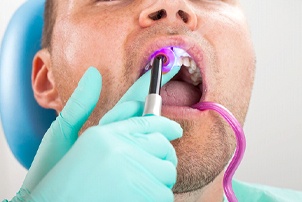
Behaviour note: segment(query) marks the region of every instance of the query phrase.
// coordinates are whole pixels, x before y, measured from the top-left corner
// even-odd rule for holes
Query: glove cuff
[[[21,188],[14,198],[10,201],[6,200],[1,201],[3,202],[31,202],[30,197],[30,191],[26,190],[28,189]]]

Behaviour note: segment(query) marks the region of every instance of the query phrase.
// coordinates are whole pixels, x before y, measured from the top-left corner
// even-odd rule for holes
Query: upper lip
[[[154,52],[161,49],[165,47],[175,47],[180,48],[186,51],[193,59],[197,64],[201,71],[202,73],[203,71],[203,50],[195,44],[197,43],[193,41],[184,37],[178,36],[163,36],[151,41],[147,42],[147,45],[143,48],[142,55],[142,60],[140,65],[142,69],[143,68],[145,67],[151,58],[150,57]]]
[[[144,67],[149,63],[151,58],[150,57],[154,52],[161,49],[165,47],[175,47],[180,48],[186,51],[192,58],[196,63],[201,73],[203,84],[202,83],[204,91],[205,89],[206,84],[205,75],[205,70],[204,57],[204,52],[201,47],[196,44],[198,43],[193,40],[194,39],[190,39],[187,37],[178,35],[175,35],[171,36],[164,36],[158,37],[153,40],[148,41],[144,47],[142,51],[140,66],[141,67],[140,72],[141,72]]]

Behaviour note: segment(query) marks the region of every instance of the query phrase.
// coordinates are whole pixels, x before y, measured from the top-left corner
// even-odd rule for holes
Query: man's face
[[[87,123],[86,127],[97,124],[102,116],[113,107],[130,86],[140,77],[142,69],[147,64],[147,58],[155,51],[164,47],[178,47],[188,52],[202,72],[202,88],[197,89],[187,82],[172,81],[162,88],[163,104],[162,115],[179,122],[185,131],[182,138],[172,142],[176,150],[178,158],[178,178],[173,192],[186,192],[198,189],[213,181],[218,174],[222,172],[234,150],[235,141],[232,132],[222,119],[216,114],[208,111],[202,112],[193,109],[188,106],[200,101],[210,101],[219,103],[230,109],[242,124],[245,118],[251,93],[254,71],[254,54],[245,20],[238,1],[234,0],[219,1],[215,0],[126,0],[106,1],[84,0],[70,0],[66,1],[58,1],[57,16],[52,39],[52,47],[50,52],[51,66],[57,91],[64,106],[86,69],[91,66],[98,68],[103,78],[103,86],[100,100],[95,110]]]

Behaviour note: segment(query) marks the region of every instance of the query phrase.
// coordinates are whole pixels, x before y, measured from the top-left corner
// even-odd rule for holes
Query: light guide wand
[[[162,99],[160,95],[161,84],[162,78],[162,72],[163,62],[164,56],[158,55],[160,56],[155,57],[152,64],[151,75],[150,85],[149,89],[149,93],[147,97],[146,98],[143,116],[154,115],[161,116]]]

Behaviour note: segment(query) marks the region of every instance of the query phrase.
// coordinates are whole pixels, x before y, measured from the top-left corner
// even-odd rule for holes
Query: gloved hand
[[[176,180],[176,166],[177,160],[174,148],[168,140],[172,140],[181,137],[182,133],[181,127],[175,122],[163,117],[154,117],[136,117],[102,126],[94,126],[85,131],[79,138],[71,149],[63,158],[46,176],[33,191],[31,195],[33,201],[67,201],[154,201],[158,202],[163,201],[173,201],[173,194],[171,190]]]
[[[78,137],[78,133],[81,128],[88,118],[93,110],[99,98],[102,84],[102,79],[98,71],[94,68],[89,68],[78,84],[78,86],[66,104],[66,105],[60,114],[52,124],[44,136],[38,150],[33,162],[28,172],[20,190],[12,201],[26,201],[30,193],[41,180],[68,151],[74,143]]]
[[[106,125],[93,127],[84,132],[82,136],[78,139],[72,148],[71,147],[75,141],[79,130],[87,119],[97,102],[101,86],[101,80],[96,69],[89,69],[79,84],[77,89],[60,115],[45,135],[31,168],[21,189],[21,193],[31,193],[31,200],[38,201],[66,201],[98,200],[111,201],[128,199],[132,201],[140,199],[160,201],[166,197],[172,200],[173,195],[170,189],[174,184],[176,177],[176,156],[173,148],[168,140],[172,140],[181,136],[182,131],[178,124],[162,117],[130,117],[142,115],[143,103],[139,102],[127,102],[117,106],[104,117]],[[149,77],[146,73],[125,95],[122,99],[131,100],[131,95],[141,86],[136,84],[144,83],[148,86]],[[176,71],[165,77],[164,83],[177,73]],[[120,195],[110,191],[112,185],[116,185],[116,190]],[[141,96],[134,96],[143,100],[148,91]],[[125,105],[122,111],[116,111],[121,105]],[[61,162],[57,162],[64,156]]]

